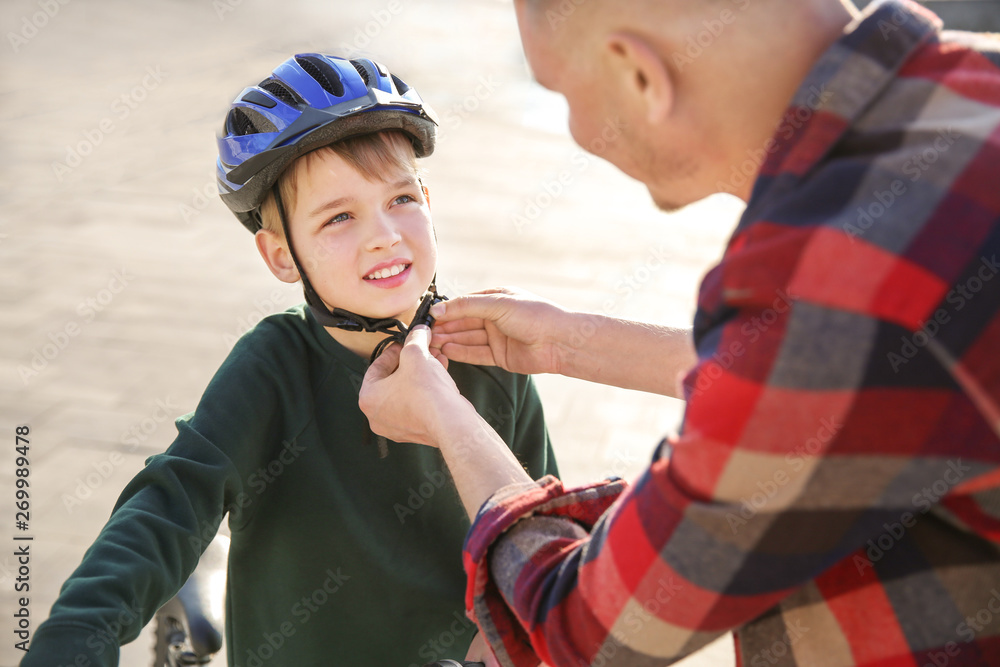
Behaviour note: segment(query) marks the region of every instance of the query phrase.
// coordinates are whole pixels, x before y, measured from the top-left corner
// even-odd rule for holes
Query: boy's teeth
[[[369,280],[382,279],[397,275],[407,268],[405,264],[400,264],[374,272],[365,277]]]

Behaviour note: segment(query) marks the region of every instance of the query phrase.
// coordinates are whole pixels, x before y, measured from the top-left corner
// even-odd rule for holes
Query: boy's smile
[[[402,285],[409,276],[412,263],[408,260],[400,259],[387,262],[382,262],[370,270],[364,279],[374,286],[387,289]]]

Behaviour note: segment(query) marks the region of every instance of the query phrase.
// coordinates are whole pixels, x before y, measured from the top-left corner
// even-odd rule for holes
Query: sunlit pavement
[[[293,52],[346,50],[376,57],[417,87],[443,119],[437,154],[425,162],[440,243],[439,283],[449,295],[500,285],[517,285],[574,308],[657,322],[689,324],[700,277],[720,253],[742,207],[733,199],[719,197],[671,216],[654,211],[644,188],[571,143],[560,99],[533,85],[523,62],[510,4],[495,0],[416,0],[268,3],[252,0],[194,0],[163,2],[9,0],[0,6],[5,52],[0,61],[2,159],[0,166],[0,297],[3,303],[1,413],[12,442],[16,424],[31,427],[31,628],[43,621],[58,590],[104,523],[120,491],[148,456],[164,449],[175,435],[172,419],[191,410],[237,336],[264,315],[301,302],[301,290],[275,281],[258,257],[251,239],[214,195],[215,131],[231,98]],[[570,484],[615,474],[630,478],[645,466],[658,439],[680,422],[681,404],[676,401],[549,376],[537,378],[562,471]],[[15,665],[19,657],[10,640],[14,569],[13,549],[0,548],[1,665]],[[732,665],[731,641],[726,637],[684,665]],[[152,640],[149,630],[122,651],[122,665],[146,665]],[[12,503],[0,515],[0,537],[9,545],[15,532]],[[13,487],[13,453],[0,466],[3,494]],[[608,136],[613,142],[616,119],[608,118]]]

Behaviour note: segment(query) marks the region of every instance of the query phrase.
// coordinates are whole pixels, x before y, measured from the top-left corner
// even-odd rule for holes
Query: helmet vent
[[[261,114],[251,109],[240,107],[233,109],[229,117],[229,122],[233,134],[240,136],[252,134],[277,132],[277,127]]]
[[[356,60],[351,61],[352,64],[358,72],[366,86],[370,86],[370,76],[368,71],[366,67],[360,62]]]
[[[296,56],[295,59],[298,64],[329,93],[337,97],[344,97],[344,87],[339,75],[334,68],[322,59],[311,56]]]
[[[394,73],[391,77],[396,87],[399,94],[404,95],[410,90],[410,86],[409,86],[397,76]]]
[[[281,82],[272,78],[260,82],[259,87],[266,90],[286,104],[293,105],[297,105],[302,103],[301,99],[289,88]]]

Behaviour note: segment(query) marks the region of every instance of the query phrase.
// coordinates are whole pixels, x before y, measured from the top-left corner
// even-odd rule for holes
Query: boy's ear
[[[294,283],[299,280],[299,275],[286,244],[283,239],[270,230],[262,229],[255,233],[255,242],[258,250],[273,275],[283,282]]]
[[[612,66],[616,74],[622,78],[625,92],[640,104],[646,118],[650,124],[658,124],[667,118],[672,111],[675,97],[675,82],[669,69],[658,53],[647,41],[636,35],[625,32],[615,32],[607,36],[606,45]]]
[[[429,209],[430,207],[430,198],[429,191],[426,185],[421,184],[421,188],[428,206]]]

